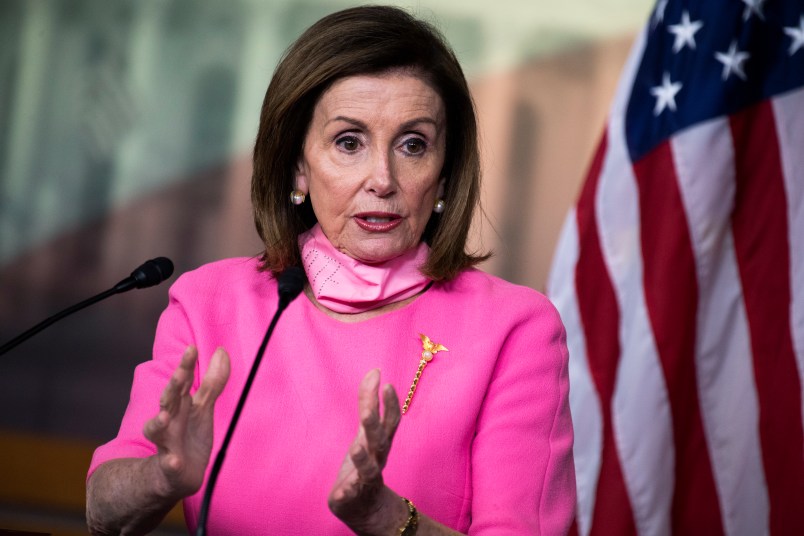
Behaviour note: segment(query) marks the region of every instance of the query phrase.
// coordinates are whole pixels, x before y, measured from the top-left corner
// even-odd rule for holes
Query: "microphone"
[[[199,512],[196,536],[204,536],[206,532],[207,519],[213,491],[235,428],[268,343],[277,322],[281,314],[285,309],[301,292],[306,282],[306,275],[302,268],[295,266],[291,266],[283,271],[277,278],[279,300],[277,310],[269,326],[255,357],[254,361],[221,446],[216,456],[210,472],[202,503]]]
[[[117,293],[125,292],[134,288],[141,289],[157,285],[169,278],[172,274],[174,269],[173,263],[167,257],[159,257],[147,261],[133,271],[129,277],[121,281],[114,287]]]
[[[169,278],[173,272],[173,263],[165,257],[159,257],[147,261],[132,272],[129,277],[121,281],[112,288],[68,308],[46,319],[0,347],[0,356],[57,321],[90,305],[114,295],[137,288],[145,288],[156,285]]]

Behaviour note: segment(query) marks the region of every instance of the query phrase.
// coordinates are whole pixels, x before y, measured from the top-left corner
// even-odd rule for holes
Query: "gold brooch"
[[[422,344],[423,351],[422,352],[418,368],[401,411],[402,414],[405,414],[410,404],[425,366],[433,359],[434,355],[440,351],[448,351],[448,349],[442,345],[434,343],[424,334],[419,334]]]

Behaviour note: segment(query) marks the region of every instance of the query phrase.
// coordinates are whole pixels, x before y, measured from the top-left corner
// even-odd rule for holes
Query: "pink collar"
[[[418,270],[426,261],[430,249],[423,241],[417,247],[396,258],[377,264],[365,264],[337,250],[324,235],[320,225],[316,224],[313,228],[299,236],[302,262],[315,297],[321,304],[333,311],[341,313],[356,313],[363,312],[412,297],[423,290],[431,281]]]

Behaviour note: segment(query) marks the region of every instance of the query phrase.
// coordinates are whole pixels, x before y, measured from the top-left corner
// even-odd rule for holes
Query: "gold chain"
[[[411,402],[423,370],[428,363],[425,359],[421,359],[419,363],[418,369],[416,373],[401,411],[402,414],[405,414]]]

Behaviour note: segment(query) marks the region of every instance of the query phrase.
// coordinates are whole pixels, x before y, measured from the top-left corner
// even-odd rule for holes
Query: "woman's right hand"
[[[193,383],[198,353],[196,347],[187,348],[161,397],[159,413],[144,425],[144,435],[157,446],[157,454],[146,458],[122,458],[110,460],[100,465],[87,482],[87,523],[92,534],[146,534],[154,530],[177,501],[198,491],[202,485],[212,446],[214,405],[229,377],[230,364],[227,352],[220,347],[215,351],[197,392],[191,396],[190,389]]]
[[[213,355],[199,388],[194,395],[190,396],[198,354],[194,345],[185,350],[179,366],[174,372],[169,383],[161,395],[159,413],[144,425],[143,434],[156,445],[158,452],[155,458],[157,473],[161,478],[159,494],[165,497],[172,497],[177,500],[197,492],[201,487],[212,449],[214,405],[229,378],[230,364],[228,355],[223,348],[218,348]]]

